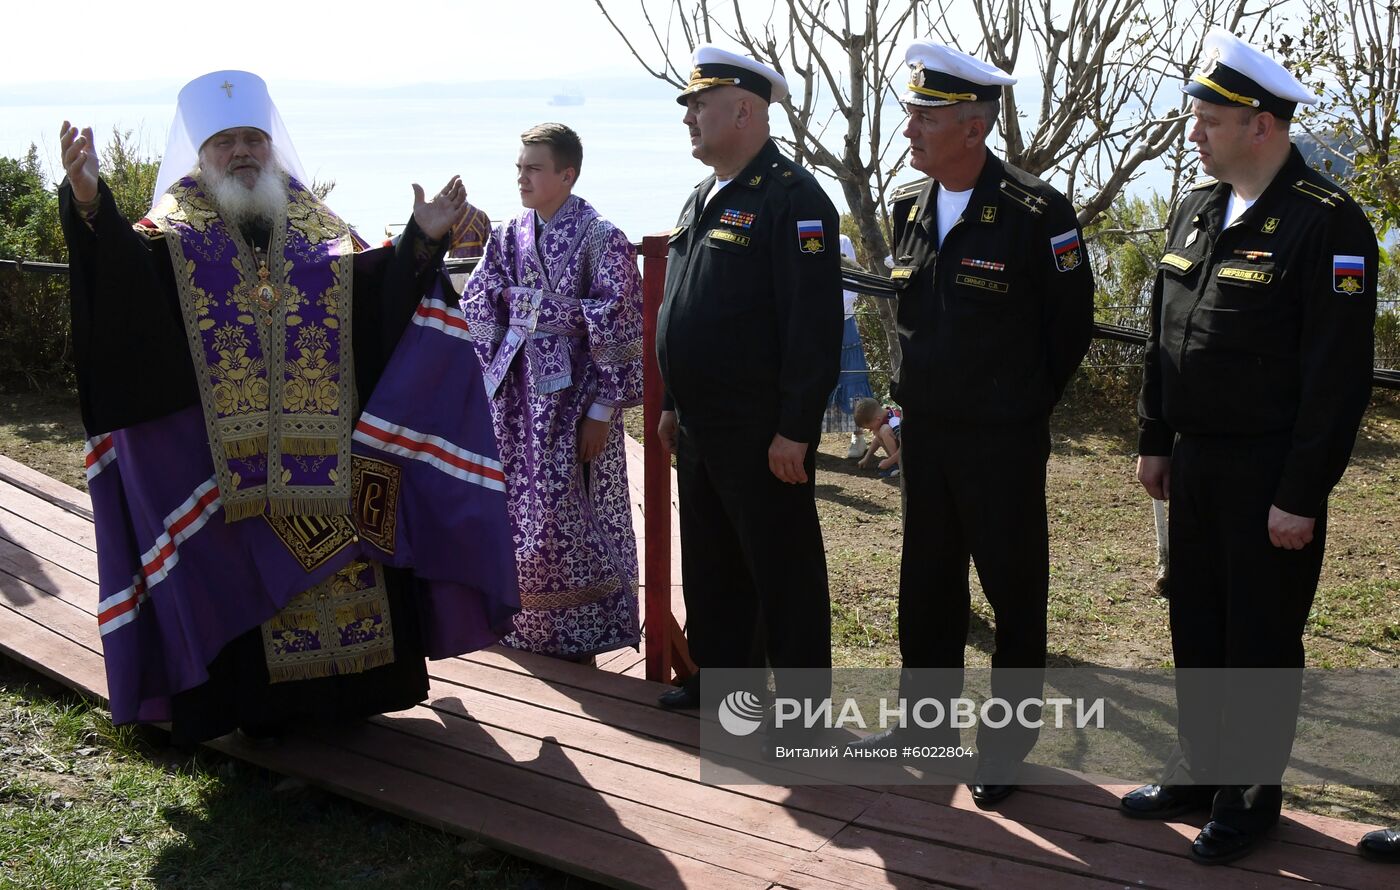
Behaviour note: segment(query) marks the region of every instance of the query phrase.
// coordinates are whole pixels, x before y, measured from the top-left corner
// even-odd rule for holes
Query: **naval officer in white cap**
[[[1153,498],[1170,499],[1170,621],[1177,679],[1178,747],[1162,780],[1123,797],[1122,813],[1139,818],[1171,818],[1196,809],[1211,817],[1190,848],[1194,860],[1209,864],[1231,861],[1250,851],[1279,818],[1282,796],[1279,783],[1290,757],[1298,710],[1299,675],[1272,670],[1278,685],[1258,688],[1239,673],[1197,669],[1304,667],[1303,634],[1323,560],[1329,492],[1344,472],[1370,391],[1378,241],[1361,209],[1340,187],[1309,167],[1288,136],[1296,106],[1317,99],[1277,62],[1225,31],[1216,29],[1204,41],[1204,65],[1185,86],[1194,119],[1189,134],[1208,179],[1190,188],[1169,219],[1166,250],[1155,279],[1141,395],[1138,478]]]
[[[904,96],[911,165],[927,176],[895,192],[893,213],[895,246],[892,280],[898,291],[897,324],[904,357],[891,391],[903,409],[901,454],[906,504],[899,600],[899,633],[904,672],[900,692],[907,705],[928,697],[944,703],[960,695],[970,612],[969,559],[974,562],[995,618],[992,694],[1014,702],[1041,697],[1047,643],[1048,535],[1045,496],[1050,414],[1087,350],[1091,331],[1093,282],[1074,210],[1055,187],[998,159],[984,144],[996,125],[1002,89],[1016,80],[987,62],[925,39],[908,46],[909,81]],[[1037,741],[1037,729],[1014,723],[998,729],[983,724],[977,731],[978,762],[970,788],[977,804],[989,807],[1013,792],[1021,763]],[[895,730],[864,740],[864,746],[959,747],[958,730],[943,725],[932,731]]]
[[[687,198],[671,237],[664,300],[658,319],[657,348],[666,401],[659,429],[660,441],[677,456],[683,573],[690,649],[700,669],[773,667],[780,696],[825,698],[830,683],[825,673],[787,670],[830,668],[830,611],[824,550],[814,499],[815,452],[827,399],[837,380],[843,320],[838,213],[812,175],[783,154],[769,136],[769,105],[788,96],[785,79],[766,65],[713,45],[697,47],[689,80],[679,96],[694,156],[714,171]],[[692,681],[661,697],[662,707],[697,707],[699,681]]]

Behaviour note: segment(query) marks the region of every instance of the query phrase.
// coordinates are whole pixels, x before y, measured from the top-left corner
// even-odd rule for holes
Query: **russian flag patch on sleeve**
[[[797,221],[797,236],[801,252],[816,254],[824,251],[824,232],[823,221],[819,220]]]
[[[1356,294],[1364,289],[1364,271],[1365,265],[1364,258],[1360,256],[1334,255],[1333,269],[1334,291],[1347,294]]]
[[[1057,269],[1063,272],[1072,270],[1078,267],[1082,261],[1081,243],[1077,229],[1072,229],[1050,239],[1051,246]]]

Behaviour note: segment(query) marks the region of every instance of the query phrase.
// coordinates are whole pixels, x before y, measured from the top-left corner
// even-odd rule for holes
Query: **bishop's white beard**
[[[284,210],[288,201],[287,174],[273,157],[259,172],[257,180],[251,187],[245,186],[241,180],[222,171],[211,168],[195,171],[226,225],[239,228],[249,224],[260,224],[269,228]]]

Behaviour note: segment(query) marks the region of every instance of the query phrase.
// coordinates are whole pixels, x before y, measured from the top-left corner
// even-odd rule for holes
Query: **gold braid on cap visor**
[[[909,89],[917,94],[950,102],[965,101],[972,102],[977,100],[977,96],[973,93],[951,93],[924,87],[912,81],[908,85]]]
[[[707,77],[692,77],[686,87],[687,91],[697,87],[703,87],[707,88],[722,85],[739,85],[739,78]]]
[[[1231,91],[1218,84],[1204,75],[1197,74],[1193,77],[1194,81],[1202,84],[1225,98],[1242,105],[1256,108],[1260,106],[1260,101],[1255,98],[1242,95]]]

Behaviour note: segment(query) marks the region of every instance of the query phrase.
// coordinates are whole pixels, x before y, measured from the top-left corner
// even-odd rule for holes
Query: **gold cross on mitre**
[[[226,79],[224,83],[219,86],[225,91],[228,98],[231,98],[234,85]]]

